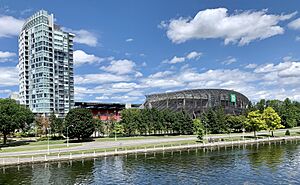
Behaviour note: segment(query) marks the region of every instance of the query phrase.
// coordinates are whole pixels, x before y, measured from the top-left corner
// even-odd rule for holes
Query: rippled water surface
[[[300,165],[299,144],[289,144],[281,145],[279,143],[270,145],[260,146],[253,145],[245,148],[241,147],[229,148],[204,152],[201,150],[180,151],[146,154],[100,158],[88,160],[45,164],[38,164],[18,167],[2,168],[0,172],[0,184],[105,184],[184,184],[188,185],[193,184],[300,184]]]

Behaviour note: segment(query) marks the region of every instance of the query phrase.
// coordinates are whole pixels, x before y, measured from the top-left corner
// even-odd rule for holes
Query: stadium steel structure
[[[194,117],[198,117],[201,113],[206,112],[209,108],[218,107],[222,107],[226,114],[231,114],[238,115],[242,113],[246,109],[250,102],[248,98],[242,94],[235,91],[222,89],[195,89],[191,90],[186,90],[174,92],[146,95],[146,100],[144,104],[144,108],[155,108],[160,110],[167,109],[174,111],[180,111],[184,110]]]

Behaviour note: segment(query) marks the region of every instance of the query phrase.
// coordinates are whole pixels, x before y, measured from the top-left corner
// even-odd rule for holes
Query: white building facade
[[[41,10],[30,17],[24,24],[21,32],[19,36],[19,62],[18,66],[19,72],[19,97],[20,103],[27,106],[36,114],[50,115],[53,112],[60,117],[64,117],[74,105],[74,84],[73,61],[73,40],[75,36],[74,34],[65,32],[60,29],[60,27],[54,24],[54,16],[46,11]]]

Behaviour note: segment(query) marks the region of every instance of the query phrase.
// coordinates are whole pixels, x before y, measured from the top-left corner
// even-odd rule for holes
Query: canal
[[[63,162],[35,164],[24,166],[6,167],[0,168],[0,184],[84,184],[182,184],[186,185],[195,184],[300,184],[300,144],[293,143],[285,144],[273,143],[270,145],[259,145],[234,147],[215,149],[206,151],[193,149],[191,150],[142,154],[123,156],[102,157],[94,159]]]

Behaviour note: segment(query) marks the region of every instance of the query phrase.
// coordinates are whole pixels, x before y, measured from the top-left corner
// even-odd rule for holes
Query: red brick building
[[[75,107],[78,108],[86,108],[91,110],[94,118],[99,119],[103,121],[113,120],[120,121],[121,117],[121,111],[128,108],[139,108],[140,106],[140,104],[131,104],[111,103],[107,103],[87,102],[75,102]]]

